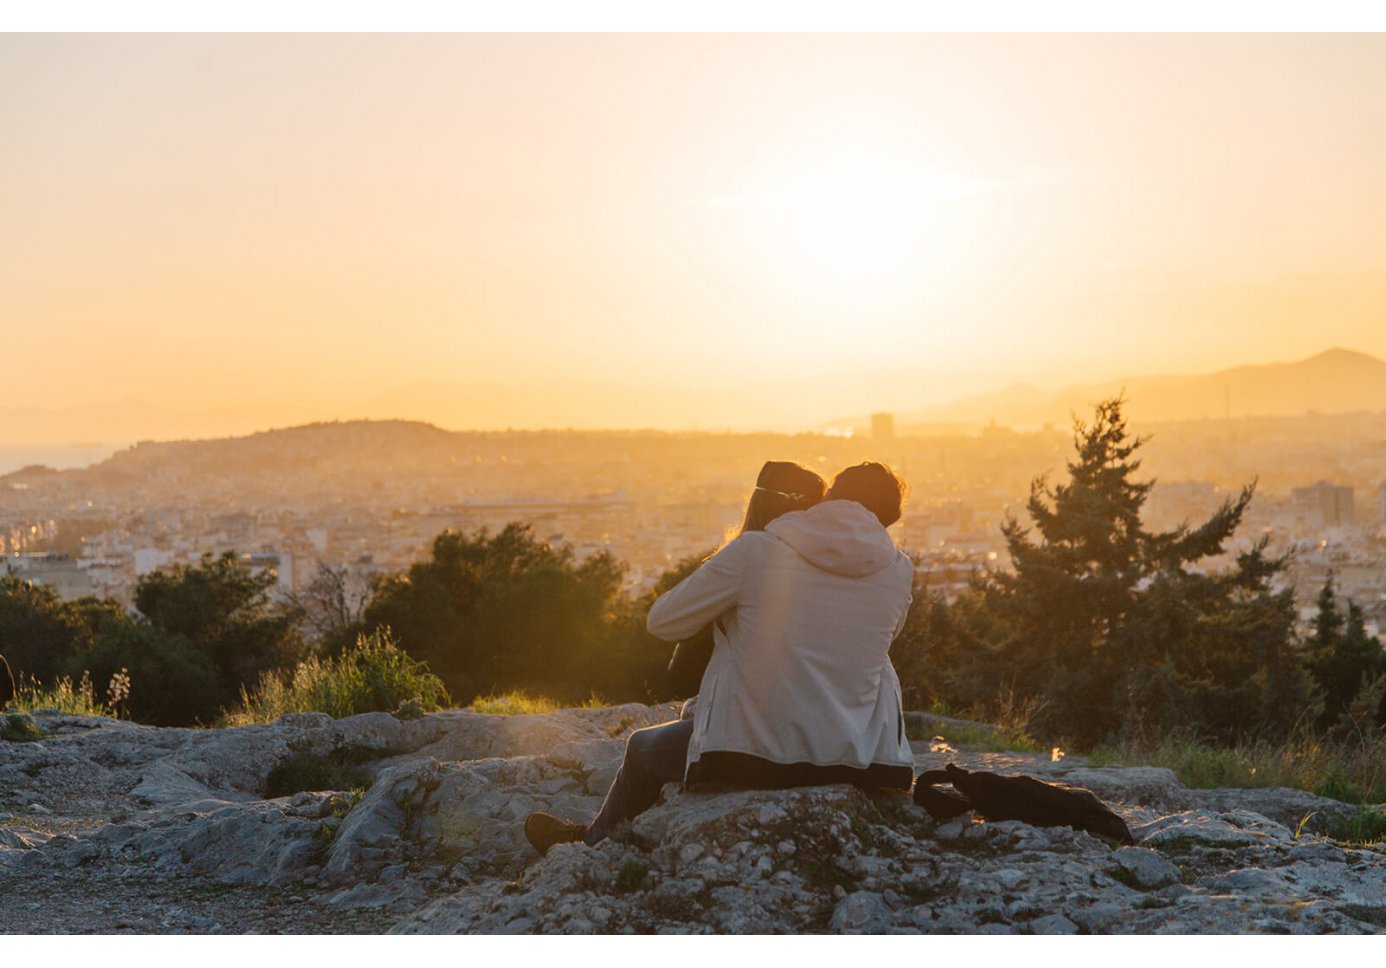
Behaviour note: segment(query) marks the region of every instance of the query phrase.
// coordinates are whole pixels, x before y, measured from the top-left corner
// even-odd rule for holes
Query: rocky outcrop
[[[509,718],[453,710],[408,720],[376,713],[336,721],[319,714],[288,715],[272,725],[220,730],[159,729],[102,719],[38,715],[44,739],[0,744],[0,895],[47,897],[41,906],[0,905],[0,929],[11,931],[137,930],[158,931],[352,930],[467,933],[824,932],[859,933],[1174,933],[1195,932],[1378,933],[1386,929],[1386,860],[1379,849],[1335,843],[1298,826],[1306,813],[1324,818],[1353,808],[1293,790],[1188,790],[1167,769],[1095,767],[1082,759],[940,749],[917,756],[918,772],[954,761],[965,768],[1025,773],[1092,789],[1123,816],[1138,844],[1124,847],[1082,831],[960,819],[939,825],[902,794],[870,794],[845,786],[776,791],[666,789],[664,800],[597,848],[562,844],[541,859],[526,845],[520,825],[533,809],[580,821],[590,818],[616,771],[629,731],[674,717],[675,707],[629,706]],[[297,756],[352,763],[357,788],[265,797],[271,774]],[[241,903],[250,893],[286,899],[286,905]]]

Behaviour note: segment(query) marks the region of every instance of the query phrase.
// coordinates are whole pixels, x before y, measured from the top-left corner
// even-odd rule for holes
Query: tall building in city
[[[1311,525],[1321,527],[1338,527],[1352,524],[1354,519],[1354,491],[1350,486],[1337,486],[1325,481],[1320,481],[1310,486],[1291,489],[1291,504]]]
[[[879,412],[871,414],[871,437],[874,442],[889,442],[895,439],[894,413],[886,412]]]

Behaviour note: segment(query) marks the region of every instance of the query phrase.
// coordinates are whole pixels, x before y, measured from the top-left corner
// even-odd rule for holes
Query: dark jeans
[[[586,844],[594,845],[607,838],[612,830],[621,821],[631,819],[650,807],[657,800],[664,783],[683,780],[688,746],[693,729],[693,719],[687,718],[635,731],[628,738],[623,762],[596,818],[588,827],[583,839]]]

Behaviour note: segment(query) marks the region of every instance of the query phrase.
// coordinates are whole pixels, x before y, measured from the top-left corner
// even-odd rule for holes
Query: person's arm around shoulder
[[[694,572],[659,598],[651,607],[647,617],[647,629],[653,636],[668,641],[677,641],[692,636],[710,622],[738,604],[742,566],[746,551],[746,535],[731,542],[706,561]]]

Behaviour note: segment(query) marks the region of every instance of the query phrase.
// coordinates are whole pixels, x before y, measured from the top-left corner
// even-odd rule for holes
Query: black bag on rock
[[[1007,776],[979,771],[966,771],[950,763],[942,770],[932,770],[919,775],[912,799],[940,821],[973,810],[990,821],[1017,820],[1037,826],[1069,826],[1130,844],[1135,842],[1125,822],[1089,790],[1062,784],[1049,783],[1027,776]],[[950,783],[960,796],[934,789],[940,783]]]

